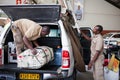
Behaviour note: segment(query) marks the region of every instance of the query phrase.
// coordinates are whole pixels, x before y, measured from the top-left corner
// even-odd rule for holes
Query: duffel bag
[[[23,68],[38,69],[42,67],[44,65],[50,61],[54,59],[53,49],[47,46],[41,46],[36,48],[37,52],[37,54],[35,55],[33,55],[30,49],[25,50],[25,51],[18,55],[17,56],[17,67],[22,68]]]

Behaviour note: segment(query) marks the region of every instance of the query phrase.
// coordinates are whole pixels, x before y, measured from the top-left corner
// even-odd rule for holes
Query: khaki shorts
[[[22,37],[23,39],[23,37],[20,30],[19,29],[19,28],[13,25],[12,25],[11,29],[13,34],[14,41],[16,48],[16,54],[20,54],[24,48],[24,45]]]
[[[104,59],[104,55],[100,55],[98,59],[96,61],[93,67],[93,74],[94,80],[104,80],[104,72],[103,65]]]

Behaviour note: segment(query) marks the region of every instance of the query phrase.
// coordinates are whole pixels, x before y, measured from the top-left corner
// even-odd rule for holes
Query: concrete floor
[[[93,79],[93,75],[92,72],[93,74],[92,70],[93,72],[92,68],[91,70],[87,70],[87,64],[86,67],[86,72],[79,72],[78,70],[77,75],[77,80],[95,80]]]
[[[77,72],[77,80],[95,80],[93,78],[92,71],[88,71],[84,72]]]
[[[93,75],[92,72],[93,74],[92,70],[88,71],[88,70],[85,72],[77,72],[77,80],[95,80],[93,79]],[[119,71],[118,73],[112,72],[114,71],[109,71],[108,73],[108,70],[106,74],[107,76],[106,75],[105,80],[120,80],[119,75]],[[106,70],[103,71],[106,72]],[[104,67],[104,69],[105,69],[105,68]],[[104,74],[104,76],[105,76],[105,75]],[[112,75],[112,76],[111,77],[111,75]]]

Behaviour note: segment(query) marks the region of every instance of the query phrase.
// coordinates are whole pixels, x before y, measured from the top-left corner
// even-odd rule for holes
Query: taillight
[[[68,51],[64,50],[62,52],[62,68],[69,68],[70,66],[70,56]]]

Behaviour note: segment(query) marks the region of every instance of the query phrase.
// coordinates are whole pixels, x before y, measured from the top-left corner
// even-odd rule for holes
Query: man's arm
[[[91,41],[91,38],[87,36],[84,32],[80,31],[84,38],[90,41]]]
[[[31,43],[25,35],[23,38],[24,43],[26,46],[28,48],[32,50],[33,48],[32,44]]]
[[[25,35],[23,38],[24,44],[25,44],[27,48],[31,49],[33,54],[35,55],[37,53],[36,49],[34,49],[31,43]]]
[[[40,46],[39,45],[37,41],[38,40],[34,40],[33,42],[36,47]]]
[[[100,51],[96,51],[96,53],[93,58],[89,63],[88,66],[88,70],[91,69],[91,68],[95,62],[98,58],[100,53]]]

